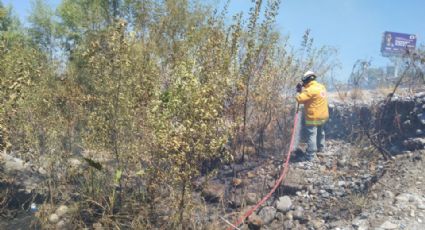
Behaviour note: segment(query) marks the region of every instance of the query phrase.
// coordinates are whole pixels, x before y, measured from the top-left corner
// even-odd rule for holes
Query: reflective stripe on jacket
[[[318,126],[323,124],[327,121],[329,117],[327,96],[326,89],[323,85],[313,80],[306,85],[303,90],[300,94],[295,97],[299,104],[304,104],[306,115],[306,125],[314,126]]]

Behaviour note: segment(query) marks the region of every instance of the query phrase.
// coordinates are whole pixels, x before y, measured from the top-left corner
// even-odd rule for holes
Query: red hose
[[[286,159],[286,161],[282,170],[279,178],[276,182],[271,191],[260,200],[254,207],[249,210],[240,218],[238,220],[235,224],[227,229],[228,230],[232,230],[236,228],[232,227],[234,226],[238,227],[244,220],[244,219],[248,217],[259,207],[267,200],[270,198],[270,197],[285,178],[289,168],[289,163],[290,157],[293,147],[296,127],[298,122],[298,107],[295,114],[295,115],[293,127],[292,131],[291,136],[290,144]]]

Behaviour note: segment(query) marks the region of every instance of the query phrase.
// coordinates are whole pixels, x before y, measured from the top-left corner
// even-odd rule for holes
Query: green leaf
[[[115,181],[114,179],[115,184],[118,184],[122,176],[122,170],[118,169],[117,169],[115,173]]]

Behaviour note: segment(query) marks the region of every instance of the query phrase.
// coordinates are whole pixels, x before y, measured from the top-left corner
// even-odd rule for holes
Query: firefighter
[[[309,70],[303,75],[302,80],[296,87],[297,93],[296,99],[298,103],[304,105],[305,115],[305,131],[307,140],[306,159],[308,161],[312,161],[317,153],[323,151],[325,147],[325,135],[324,126],[329,117],[327,96],[326,87],[316,81],[316,74],[312,71]]]

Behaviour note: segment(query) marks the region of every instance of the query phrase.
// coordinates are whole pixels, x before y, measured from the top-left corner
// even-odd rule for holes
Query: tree
[[[227,25],[225,11],[218,13],[211,6],[197,0],[62,0],[55,14],[43,0],[34,0],[28,30],[23,30],[20,38],[2,34],[0,57],[2,120],[13,141],[15,151],[29,159],[39,159],[39,165],[47,170],[47,179],[42,185],[48,188],[49,206],[39,212],[40,219],[51,213],[56,202],[75,201],[78,205],[75,223],[82,226],[87,222],[101,222],[106,227],[129,227],[128,219],[132,219],[131,226],[136,229],[143,227],[173,229],[187,227],[194,214],[193,179],[202,175],[209,176],[216,169],[233,158],[229,150],[241,148],[244,156],[246,145],[254,145],[259,153],[266,148],[267,140],[277,140],[282,136],[267,138],[278,133],[273,127],[280,127],[278,135],[289,135],[288,128],[292,87],[305,68],[315,68],[324,74],[330,70],[332,50],[326,47],[318,49],[313,46],[313,40],[307,31],[300,52],[294,52],[273,27],[280,1],[255,1],[246,25],[242,14],[235,15],[231,23]],[[83,160],[89,166],[78,171],[69,165],[70,158]],[[15,31],[9,12],[0,25],[9,32]],[[164,205],[169,207],[163,210],[168,221],[158,219],[157,209]],[[281,149],[285,142],[274,141],[272,148]],[[59,190],[59,184],[70,184],[71,190]],[[87,218],[86,212],[95,214]]]
[[[56,22],[53,21],[54,12],[45,2],[44,0],[33,0],[31,3],[32,9],[30,14],[28,18],[30,25],[28,31],[34,45],[39,47],[47,54],[48,54],[51,59],[56,45],[54,42],[55,30]]]

